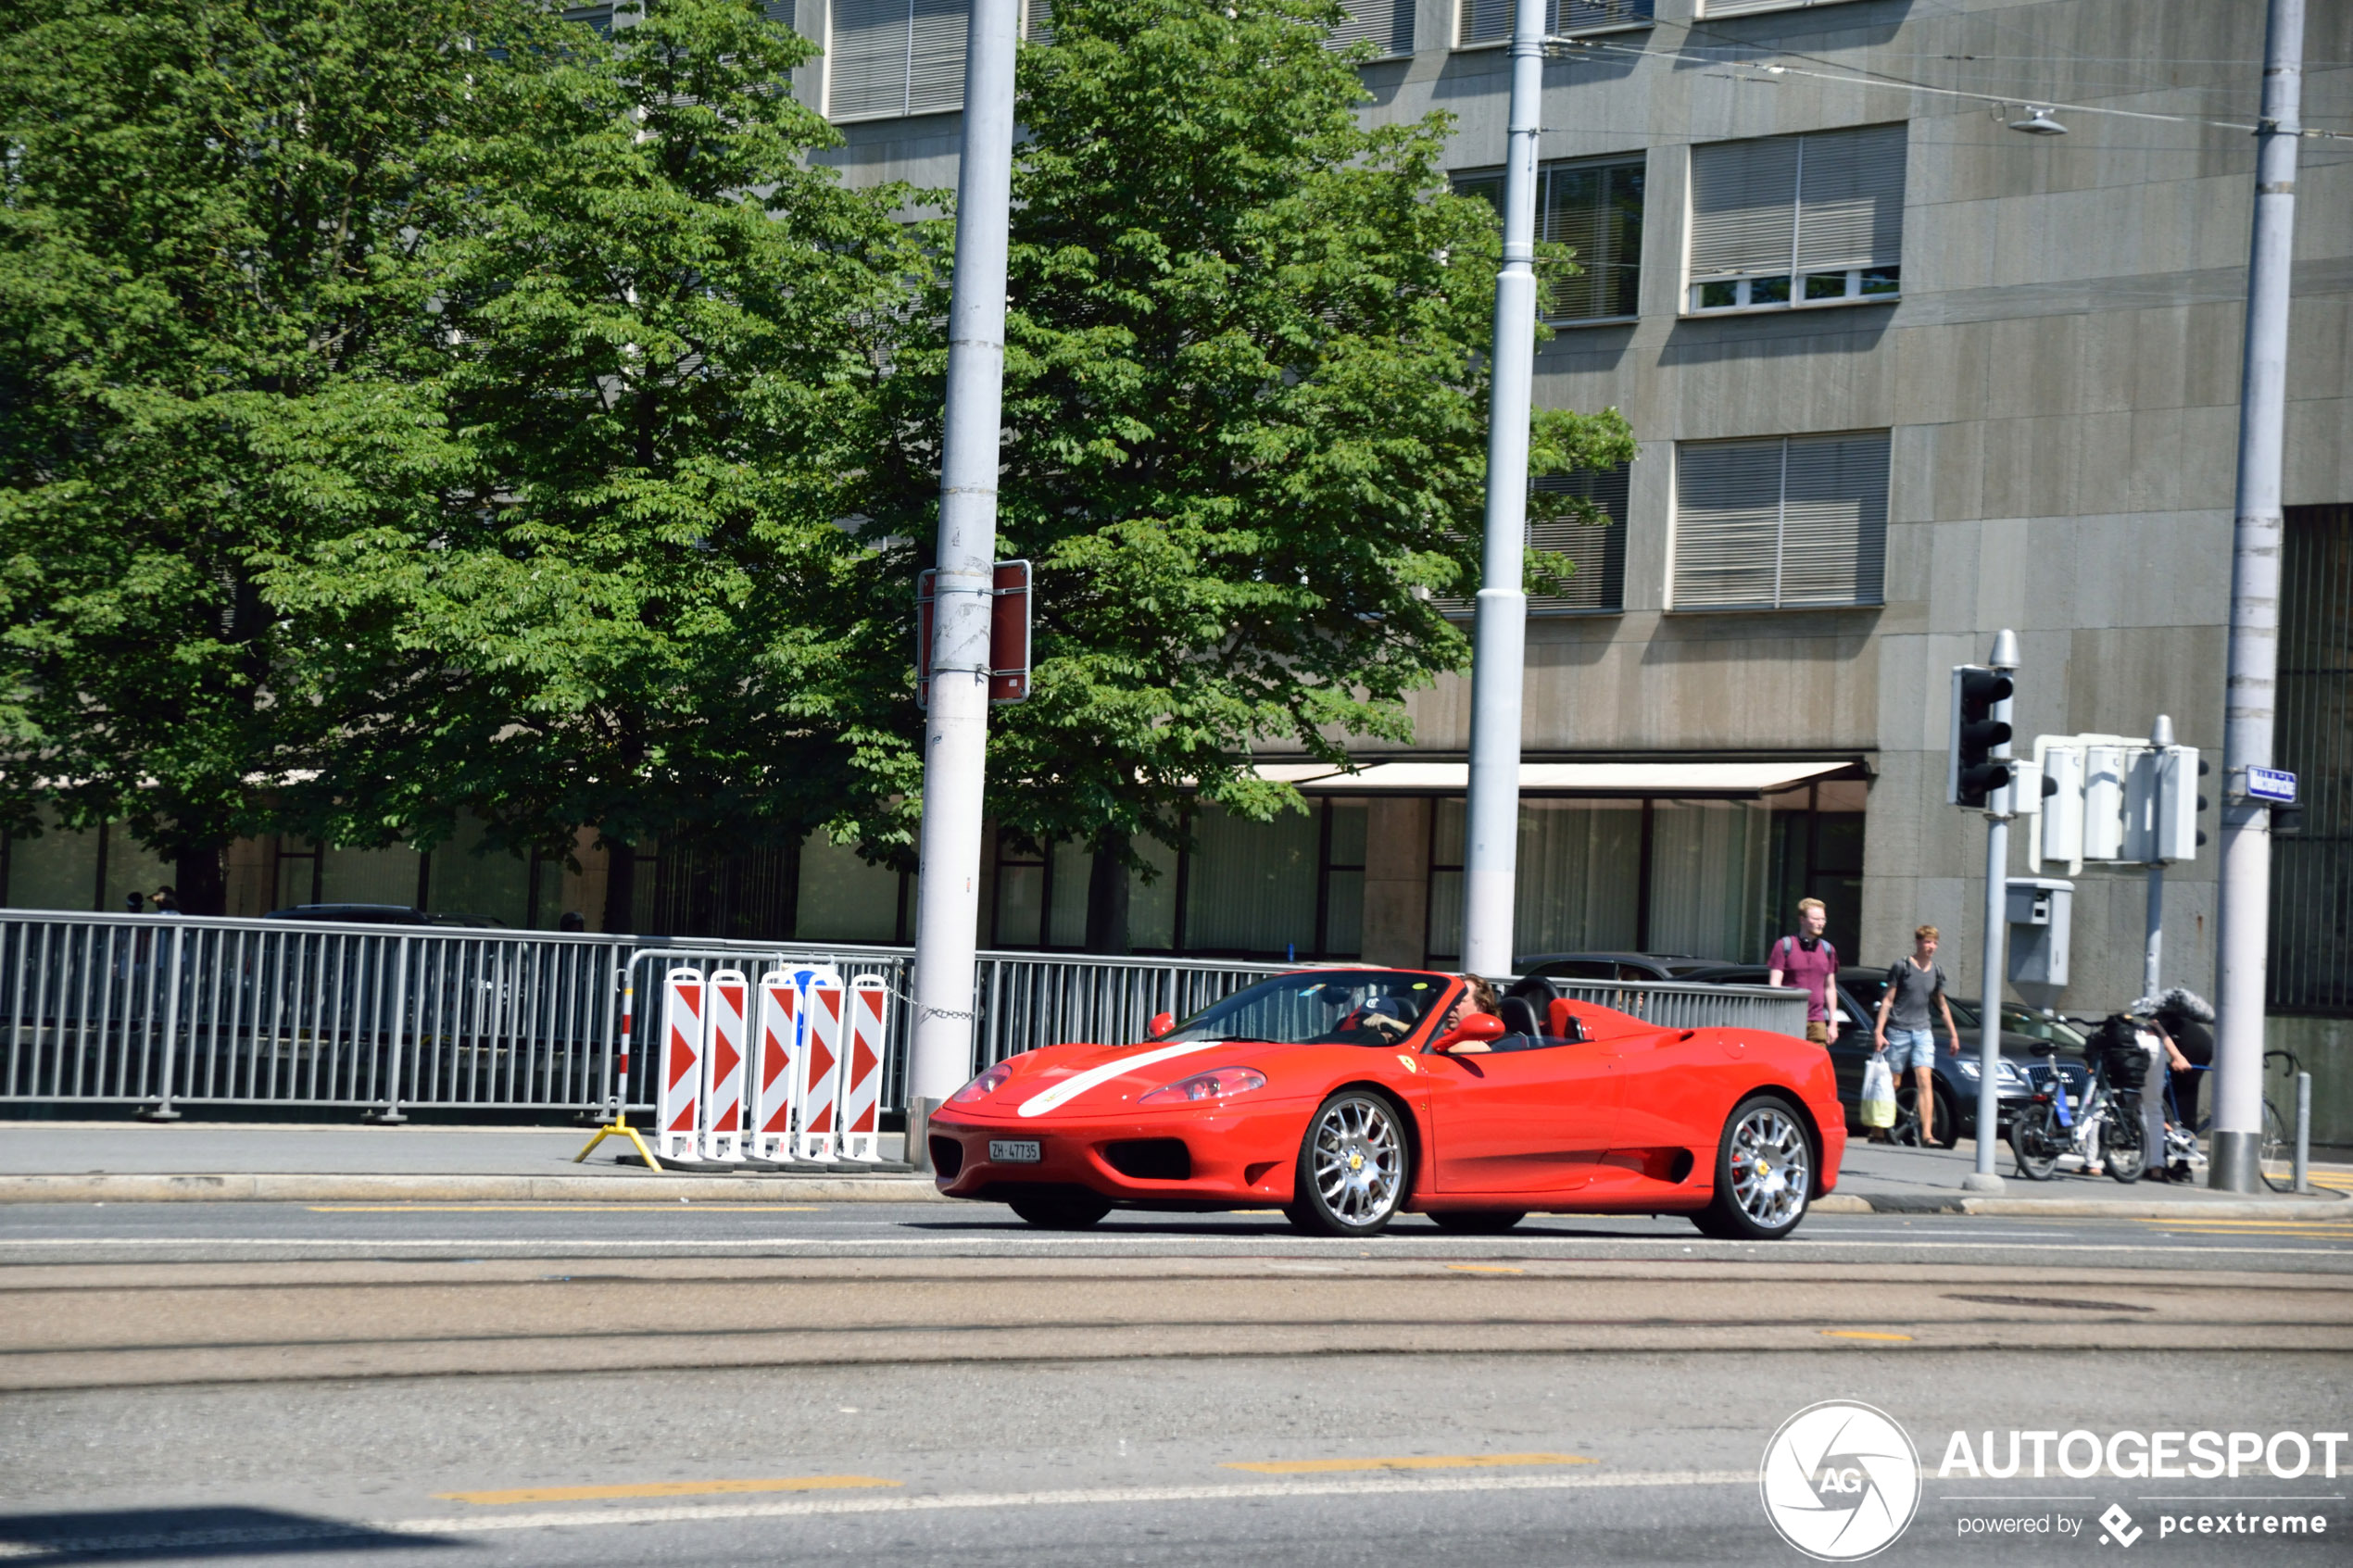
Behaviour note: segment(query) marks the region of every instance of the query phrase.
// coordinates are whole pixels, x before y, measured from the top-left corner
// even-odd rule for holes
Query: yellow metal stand
[[[649,1171],[660,1171],[661,1167],[637,1132],[628,1124],[625,1110],[617,1110],[613,1121],[600,1125],[596,1135],[575,1159],[575,1163],[583,1162],[597,1147],[609,1137],[624,1137],[635,1147]]]

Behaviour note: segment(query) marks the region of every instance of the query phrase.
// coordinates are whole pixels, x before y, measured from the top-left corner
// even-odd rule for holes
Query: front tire
[[[1453,1210],[1433,1212],[1428,1216],[1442,1232],[1464,1235],[1497,1235],[1509,1231],[1527,1216],[1524,1210]]]
[[[1010,1199],[1009,1205],[1016,1215],[1029,1224],[1043,1229],[1074,1230],[1092,1227],[1111,1211],[1112,1201],[1091,1194],[1057,1192]]]
[[[1378,1234],[1395,1216],[1406,1194],[1408,1158],[1406,1134],[1395,1107],[1382,1096],[1361,1090],[1343,1090],[1328,1098],[1314,1113],[1301,1146],[1294,1174],[1294,1203],[1285,1210],[1294,1227],[1314,1235],[1358,1237]]]
[[[2020,1176],[2038,1182],[2050,1180],[2056,1170],[2057,1158],[2063,1148],[2063,1140],[2057,1136],[2054,1109],[2048,1102],[2026,1105],[2013,1117],[2007,1136],[2017,1161]]]
[[[1691,1216],[1694,1224],[1707,1236],[1734,1240],[1778,1240],[1792,1233],[1805,1215],[1811,1193],[1813,1152],[1807,1132],[1787,1101],[1776,1095],[1759,1093],[1741,1101],[1728,1119],[1717,1150],[1715,1189],[1707,1208]]]

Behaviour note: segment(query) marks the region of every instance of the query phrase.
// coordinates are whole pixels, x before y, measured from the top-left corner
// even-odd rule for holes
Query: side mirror
[[[1473,1054],[1485,1050],[1487,1044],[1507,1033],[1504,1022],[1492,1013],[1474,1012],[1466,1015],[1452,1032],[1441,1037],[1434,1047],[1438,1052],[1448,1053],[1473,1047]]]
[[[1171,1033],[1176,1024],[1174,1016],[1170,1011],[1162,1011],[1152,1017],[1147,1024],[1147,1035],[1149,1039],[1157,1040]]]

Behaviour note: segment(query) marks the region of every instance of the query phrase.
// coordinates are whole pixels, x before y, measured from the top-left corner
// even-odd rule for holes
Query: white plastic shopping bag
[[[1866,1126],[1879,1128],[1893,1127],[1896,1113],[1894,1077],[1882,1055],[1874,1055],[1866,1065],[1860,1097],[1860,1120]]]

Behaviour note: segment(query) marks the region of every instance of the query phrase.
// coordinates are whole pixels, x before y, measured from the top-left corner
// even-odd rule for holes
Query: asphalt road
[[[1918,1519],[1880,1562],[2100,1562],[2098,1515],[2112,1502],[2136,1516],[2133,1560],[2245,1562],[2253,1548],[2158,1531],[2167,1512],[2320,1516],[2328,1533],[2260,1542],[2263,1562],[2345,1562],[2351,1445],[2338,1474],[2198,1481],[1938,1474],[1955,1431],[2346,1431],[2353,1380],[2353,1223],[1816,1216],[1788,1243],[1710,1243],[1680,1221],[1536,1220],[1504,1238],[1459,1238],[1413,1221],[1367,1244],[1299,1238],[1273,1216],[1117,1218],[1087,1234],[1043,1236],[978,1206],[156,1205],[9,1208],[0,1224],[0,1560],[440,1563],[1247,1564],[1803,1562],[1767,1526],[1755,1479],[1767,1439],[1796,1410],[1825,1398],[1864,1399],[1897,1419],[1928,1469]],[[2048,1534],[1963,1536],[1966,1521],[2049,1522]]]

